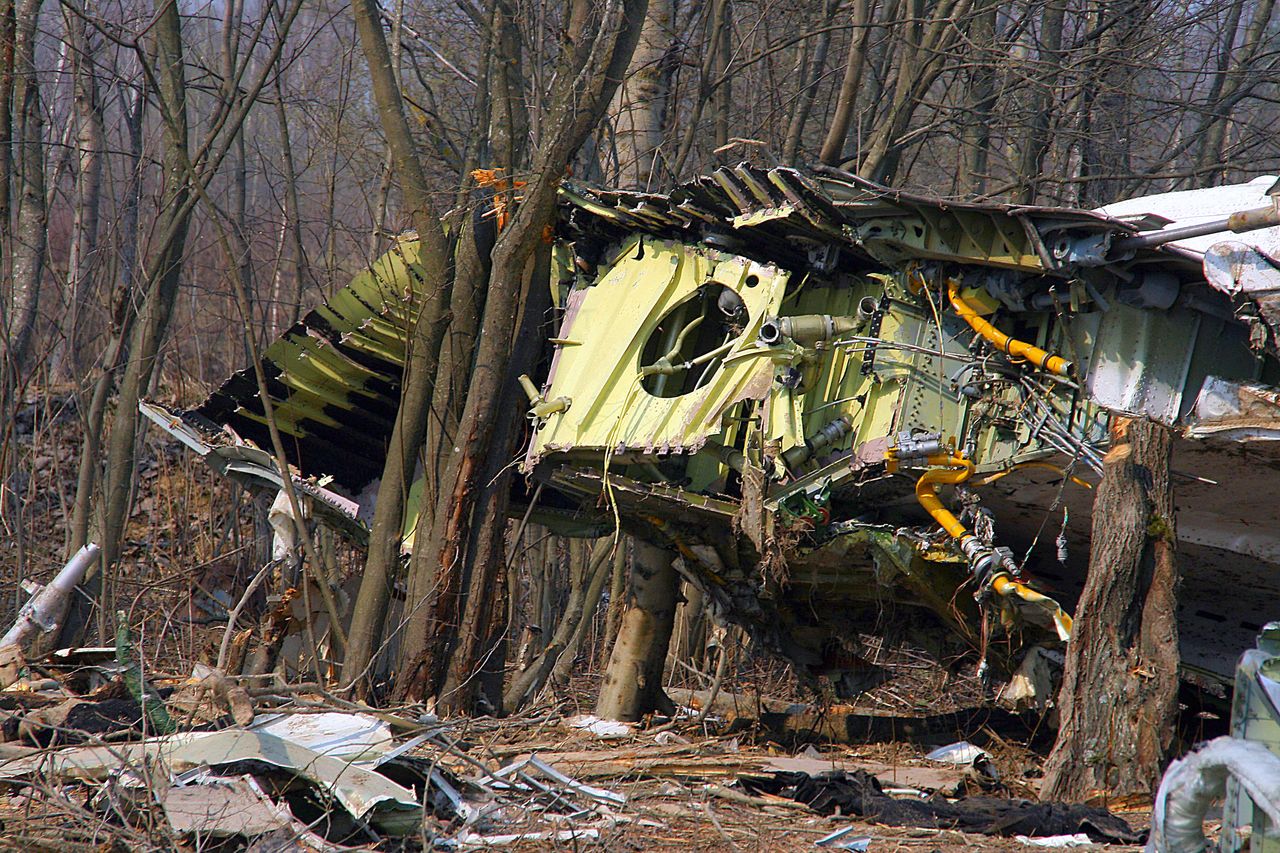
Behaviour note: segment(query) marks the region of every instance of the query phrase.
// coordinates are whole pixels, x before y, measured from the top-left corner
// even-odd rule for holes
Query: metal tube
[[[1221,232],[1242,233],[1280,225],[1280,208],[1274,205],[1237,212],[1229,216],[1207,222],[1156,231],[1117,239],[1112,242],[1109,254],[1123,254],[1141,249],[1155,247],[1179,240],[1203,236]]]
[[[39,591],[22,607],[14,624],[0,641],[0,646],[21,644],[36,630],[48,632],[57,627],[65,612],[65,604],[72,592],[82,579],[90,565],[100,556],[99,546],[90,542],[79,550],[49,584]]]

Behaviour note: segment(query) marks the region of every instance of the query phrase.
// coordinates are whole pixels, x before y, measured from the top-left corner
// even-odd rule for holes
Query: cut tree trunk
[[[1118,424],[1094,505],[1089,575],[1079,603],[1067,655],[1060,701],[1061,729],[1047,764],[1041,797],[1050,800],[1082,800],[1101,792],[1116,796],[1154,793],[1174,734],[1179,661],[1176,616],[1176,535],[1170,469],[1172,435],[1168,429],[1144,420]]]
[[[675,709],[663,690],[663,671],[674,623],[679,577],[673,565],[673,553],[639,539],[634,544],[630,599],[619,629],[598,699],[596,713],[602,718],[633,722],[656,709],[670,714]]]

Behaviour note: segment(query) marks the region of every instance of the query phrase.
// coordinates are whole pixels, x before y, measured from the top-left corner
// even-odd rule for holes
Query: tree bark
[[[10,216],[11,208],[13,153],[13,86],[15,77],[16,21],[15,0],[0,0],[0,240],[4,241],[0,246],[6,246],[11,230]],[[7,278],[10,267],[9,258],[0,258],[0,278]]]
[[[565,605],[550,640],[538,655],[513,677],[505,695],[505,704],[508,710],[515,710],[533,699],[557,670],[565,672],[569,666],[602,593],[612,565],[611,560],[614,544],[611,536],[596,542],[588,559],[579,561],[570,567],[570,587]]]
[[[1200,185],[1208,178],[1211,183],[1223,174],[1224,143],[1236,94],[1271,76],[1264,72],[1258,73],[1253,67],[1258,57],[1260,46],[1266,42],[1275,2],[1271,0],[1260,0],[1254,7],[1240,47],[1233,50],[1244,2],[1233,3],[1220,44],[1217,66],[1199,125],[1191,138],[1198,141],[1193,173],[1187,183],[1188,187]]]
[[[148,271],[148,292],[134,324],[107,446],[100,533],[102,556],[99,565],[90,569],[60,632],[59,643],[77,644],[84,634],[92,608],[102,603],[105,568],[113,565],[118,557],[131,504],[138,419],[138,401],[149,384],[168,325],[181,278],[184,250],[191,209],[189,142],[181,17],[175,3],[158,2],[152,31],[157,95],[163,118],[164,214],[160,221],[161,246]]]
[[[74,114],[77,161],[74,218],[67,267],[67,279],[61,339],[56,346],[51,373],[54,381],[73,379],[81,376],[80,349],[80,311],[90,292],[90,276],[97,249],[105,132],[103,110],[95,64],[97,53],[97,40],[80,16],[67,11],[64,16],[71,56]]]
[[[842,160],[847,139],[858,97],[865,60],[867,40],[870,32],[869,22],[875,0],[854,0],[852,15],[853,28],[843,77],[838,96],[836,109],[819,155],[820,162],[829,165],[839,165]]]
[[[1073,203],[1083,207],[1091,207],[1118,200],[1125,177],[1132,172],[1131,162],[1132,146],[1130,115],[1135,94],[1130,87],[1133,71],[1144,61],[1140,53],[1142,36],[1150,22],[1155,8],[1146,0],[1119,0],[1119,2],[1103,4],[1098,9],[1098,29],[1102,30],[1084,88],[1081,115],[1084,123],[1078,135],[1082,142],[1081,177],[1094,179],[1079,181],[1080,192]]]
[[[651,0],[644,21],[639,42],[626,77],[616,94],[610,110],[614,125],[613,137],[617,160],[617,183],[620,187],[641,190],[651,189],[662,184],[664,176],[659,168],[659,154],[663,141],[663,130],[672,70],[672,40],[675,16],[675,3],[671,0]]]
[[[963,166],[959,177],[966,195],[977,195],[985,192],[988,179],[992,130],[992,121],[997,100],[995,48],[998,4],[995,0],[978,0],[971,39],[974,48],[973,67],[970,72],[968,91],[969,108],[965,117],[962,157]]]
[[[25,369],[31,348],[41,291],[48,237],[45,191],[45,148],[43,136],[43,112],[36,65],[37,24],[43,0],[24,0],[17,7],[14,58],[14,85],[16,98],[15,155],[14,172],[17,202],[16,218],[9,245],[0,249],[10,256],[10,274],[5,283],[9,289],[7,305],[0,305],[5,321],[5,355],[11,378],[16,379]]]
[[[370,533],[370,545],[353,613],[344,665],[344,680],[363,694],[375,652],[381,645],[393,573],[399,561],[405,503],[423,440],[441,348],[449,320],[446,310],[453,284],[452,247],[432,206],[430,188],[411,135],[393,65],[375,0],[352,0],[352,11],[368,65],[374,98],[406,206],[419,236],[419,262],[424,277],[420,307],[409,342],[409,353],[402,382],[402,396],[389,443]]]
[[[730,137],[730,111],[733,105],[732,92],[733,81],[729,71],[733,58],[733,0],[724,0],[722,14],[716,21],[718,25],[712,36],[711,51],[714,58],[713,73],[717,84],[712,94],[714,140],[716,148],[721,148],[727,145]]]
[[[823,28],[811,57],[805,44],[798,67],[800,81],[792,114],[788,126],[782,150],[782,161],[791,165],[797,162],[809,116],[824,72],[833,34],[833,23],[839,7],[839,0],[827,0],[819,19]],[[858,34],[856,29],[852,37],[857,38]]]
[[[1014,197],[1017,204],[1032,204],[1036,199],[1045,156],[1049,146],[1049,132],[1053,115],[1054,87],[1062,66],[1062,45],[1066,8],[1065,0],[1046,0],[1041,15],[1037,56],[1037,70],[1030,82],[1032,95],[1028,110],[1030,122],[1025,141],[1018,153],[1018,171],[1015,177],[1020,183]]]
[[[442,480],[430,538],[418,537],[410,567],[408,600],[425,603],[407,619],[400,661],[400,695],[418,699],[437,694],[445,683],[447,670],[473,667],[474,661],[449,662],[452,640],[459,628],[470,634],[472,627],[460,625],[466,581],[479,554],[469,549],[472,525],[481,521],[487,505],[479,502],[495,483],[482,477],[503,445],[495,442],[501,421],[513,414],[495,405],[503,398],[504,385],[513,382],[512,346],[521,295],[529,292],[530,262],[552,220],[558,186],[571,159],[601,118],[623,75],[636,45],[646,6],[645,0],[627,0],[601,8],[580,0],[573,7],[544,127],[521,204],[508,195],[507,202],[516,209],[492,252],[493,264],[471,379],[456,441]],[[448,701],[466,706],[466,696],[455,691]],[[495,484],[508,483],[509,468]]]
[[[923,18],[923,4],[917,1],[913,6],[913,16],[919,20],[902,28],[903,36],[900,46],[894,92],[885,115],[874,129],[858,170],[859,174],[874,181],[885,183],[893,181],[902,155],[902,146],[898,140],[908,129],[915,114],[925,95],[944,70],[952,47],[971,24],[968,13],[972,0],[940,0],[927,19]]]
[[[119,367],[127,358],[129,340],[135,315],[133,308],[136,283],[139,277],[137,227],[142,185],[143,121],[147,100],[141,90],[130,88],[125,90],[132,98],[125,112],[125,127],[130,145],[125,155],[128,174],[120,219],[124,237],[120,246],[119,272],[120,281],[110,297],[110,336],[102,354],[99,374],[87,393],[81,394],[82,440],[69,540],[66,553],[69,558],[88,542],[95,494],[99,479],[100,455],[108,403]]]
[[[674,711],[663,690],[663,672],[675,617],[679,577],[674,567],[672,552],[637,539],[634,544],[630,594],[597,701],[596,712],[602,718],[634,722],[653,710]]]
[[[1174,734],[1179,665],[1176,602],[1177,585],[1175,511],[1170,473],[1172,434],[1167,428],[1144,420],[1118,424],[1094,505],[1089,575],[1079,602],[1059,699],[1061,728],[1046,767],[1041,797],[1053,800],[1082,800],[1100,791],[1117,796],[1154,793]]]

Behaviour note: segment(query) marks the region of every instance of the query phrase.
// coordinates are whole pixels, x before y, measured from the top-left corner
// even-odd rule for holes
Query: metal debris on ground
[[[1061,836],[1085,831],[1096,840],[1136,840],[1126,823],[1100,809],[1052,806],[1005,798],[968,796],[972,763],[990,756],[967,741],[943,749],[953,762],[929,761],[921,749],[907,759],[878,760],[864,750],[811,745],[785,755],[743,739],[727,721],[711,736],[703,723],[646,731],[638,724],[603,740],[593,716],[440,720],[435,714],[365,710],[302,685],[244,691],[252,722],[238,724],[226,694],[244,685],[211,666],[196,666],[187,677],[136,672],[130,654],[122,659],[108,684],[79,695],[58,679],[45,679],[43,690],[4,690],[12,723],[0,730],[25,742],[0,743],[0,791],[16,792],[23,808],[74,809],[139,838],[158,831],[180,845],[247,845],[252,850],[398,849],[418,844],[437,850],[613,846],[634,839],[671,841],[679,832],[701,831],[709,820],[724,839],[761,825],[790,840],[778,849],[870,850],[869,824],[877,825],[876,839],[900,838],[911,832],[953,832]],[[177,730],[161,736],[147,722],[138,694],[161,702]],[[38,660],[22,670],[27,685],[46,670]],[[109,663],[107,656],[75,652],[59,656]]]
[[[624,737],[634,734],[634,727],[628,723],[611,720],[605,720],[593,715],[578,715],[570,718],[566,721],[571,727],[587,731],[603,739],[617,738]]]
[[[987,756],[986,752],[965,741],[960,741],[936,749],[926,755],[929,760],[958,765],[971,765],[976,761]]]
[[[592,842],[623,819],[612,812],[628,802],[622,794],[582,783],[533,755],[497,768],[463,752],[439,721],[428,718],[426,730],[397,743],[387,722],[371,714],[334,711],[301,714],[291,710],[259,715],[252,726],[177,732],[157,737],[140,737],[143,712],[136,702],[125,700],[124,729],[100,725],[92,733],[76,729],[108,703],[73,699],[25,715],[29,738],[39,743],[38,728],[55,734],[43,738],[43,744],[76,742],[64,747],[0,749],[0,782],[30,791],[80,786],[97,810],[127,824],[140,821],[143,813],[159,815],[175,836],[252,839],[286,831],[313,848],[421,834],[441,850],[501,846],[525,841]]]
[[[1094,841],[1085,833],[1073,833],[1075,834],[1043,837],[1031,837],[1023,835],[1015,836],[1015,839],[1029,846],[1045,848],[1069,848],[1094,846]]]
[[[856,827],[850,826],[835,831],[815,842],[815,846],[824,848],[854,851],[866,851],[869,847],[872,837],[864,835],[855,835]]]

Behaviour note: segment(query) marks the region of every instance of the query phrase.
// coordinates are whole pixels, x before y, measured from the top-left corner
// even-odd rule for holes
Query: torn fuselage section
[[[1072,620],[1059,605],[1077,596],[1087,563],[1091,497],[1114,413],[1185,427],[1214,383],[1254,382],[1269,368],[1223,296],[1206,285],[1197,253],[1134,244],[1134,237],[1174,222],[1157,215],[1114,217],[1092,212],[942,203],[878,189],[845,174],[726,168],[666,196],[567,188],[555,282],[564,311],[546,378],[532,397],[564,404],[535,410],[525,470],[591,509],[680,552],[684,571],[720,612],[812,674],[844,678],[838,661],[856,656],[856,634],[912,624],[921,609],[976,645],[994,624],[1046,646],[1067,640]],[[1229,672],[1231,650],[1225,645],[1189,656],[1202,669]]]

